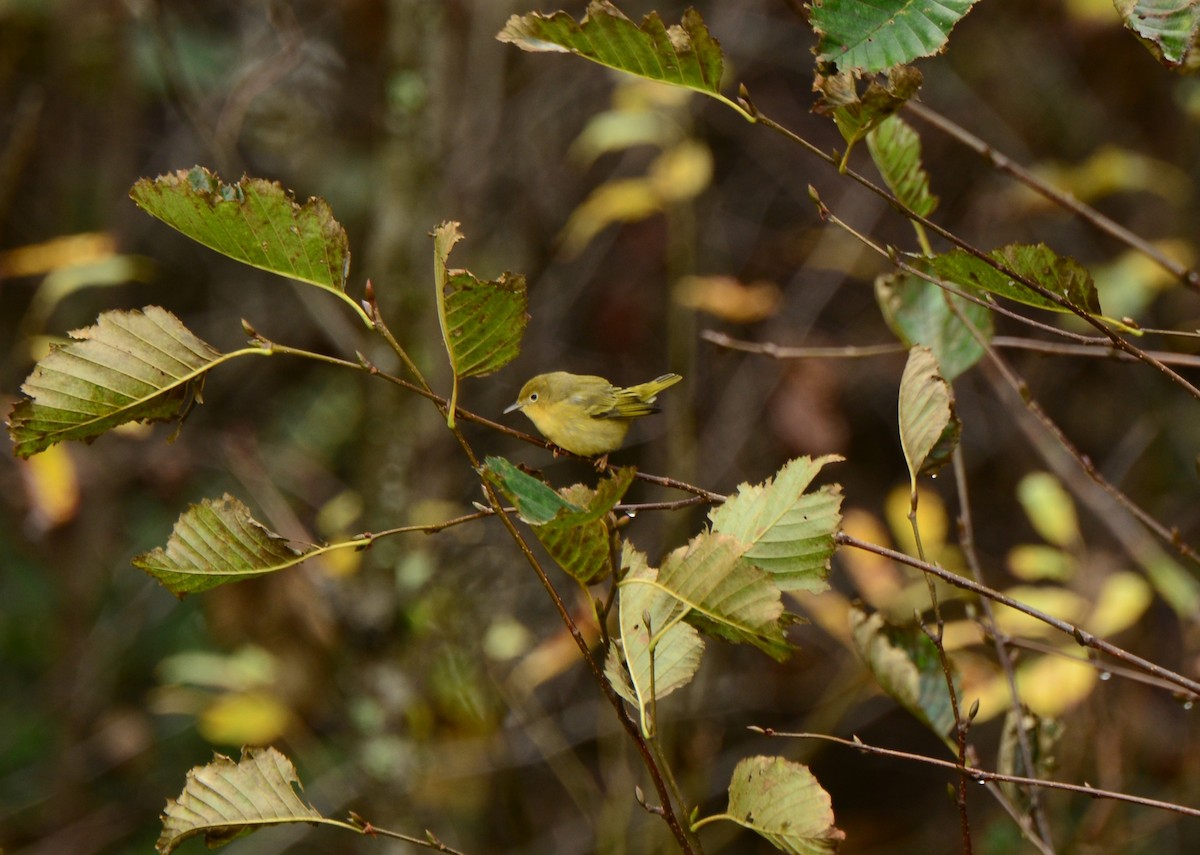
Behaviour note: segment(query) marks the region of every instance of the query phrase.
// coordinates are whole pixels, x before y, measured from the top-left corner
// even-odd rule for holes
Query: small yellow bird
[[[564,450],[583,456],[606,454],[619,448],[626,436],[632,419],[658,412],[659,408],[652,406],[658,393],[683,379],[679,374],[669,373],[642,384],[621,389],[600,376],[553,372],[535,376],[523,386],[516,402],[505,409],[505,413],[520,409],[545,437]]]

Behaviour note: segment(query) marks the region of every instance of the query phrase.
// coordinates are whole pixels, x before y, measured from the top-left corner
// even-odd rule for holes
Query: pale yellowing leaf
[[[221,745],[268,744],[282,737],[292,720],[291,710],[274,695],[263,691],[224,694],[203,710],[197,721],[197,729],[208,742]]]
[[[1005,594],[1013,599],[1070,623],[1079,623],[1089,610],[1088,600],[1065,588],[1054,586],[1016,586],[1005,590]],[[997,624],[1006,634],[1029,637],[1056,637],[1061,633],[1047,624],[1024,613],[996,603],[993,607]]]
[[[559,237],[562,244],[562,250],[567,258],[575,257],[605,228],[614,223],[639,221],[662,211],[664,203],[653,184],[647,177],[637,177],[610,181],[596,188],[571,214]]]
[[[1153,601],[1153,591],[1142,576],[1131,572],[1117,572],[1105,579],[1087,622],[1088,629],[1100,637],[1110,637],[1133,625],[1140,620]]]
[[[1055,718],[1061,717],[1085,699],[1094,689],[1099,677],[1095,666],[1085,660],[1053,656],[1043,656],[1017,669],[1017,685],[1023,703],[1039,716]]]
[[[783,607],[780,591],[769,574],[742,561],[743,544],[733,538],[712,532],[704,532],[668,555],[653,583],[683,603],[687,609],[685,619],[704,632],[737,643],[750,643],[779,661],[787,658],[793,649],[783,635]]]
[[[733,277],[713,275],[709,276],[685,276],[677,281],[672,291],[672,297],[678,305],[699,311],[736,324],[747,324],[759,322],[776,314],[782,302],[782,292],[773,282],[761,281],[743,284]]]
[[[773,477],[758,485],[741,484],[735,494],[709,514],[714,534],[726,535],[741,544],[741,562],[768,572],[776,587],[784,591],[801,590],[815,593],[826,589],[831,557],[835,548],[833,538],[840,524],[841,486],[833,485],[806,492],[812,481],[825,465],[842,459],[834,454],[814,459],[802,457],[789,461]]]
[[[955,402],[952,387],[942,376],[936,359],[929,348],[918,345],[911,348],[900,385],[898,404],[898,417],[901,443],[910,474],[911,489],[916,491],[918,474],[936,469],[946,460],[956,444],[962,427],[955,413]]]
[[[619,619],[621,647],[632,697],[626,697],[638,707],[643,733],[648,736],[654,733],[649,711],[653,703],[690,682],[699,666],[705,644],[695,628],[684,621],[687,609],[683,602],[657,586],[658,571],[649,566],[644,556],[626,542],[623,547],[622,566],[628,571],[619,588]]]
[[[37,530],[46,530],[63,524],[73,519],[79,507],[80,491],[77,471],[67,448],[60,446],[53,446],[30,457],[18,466],[30,508],[30,521]]]
[[[691,200],[705,190],[711,182],[713,167],[712,154],[707,146],[694,139],[684,139],[660,153],[649,166],[647,176],[654,191],[664,204],[675,204]]]
[[[163,818],[163,830],[156,844],[159,854],[168,855],[189,837],[203,836],[209,849],[221,846],[235,838],[267,826],[301,822],[329,822],[310,805],[300,799],[293,786],[300,782],[292,762],[277,750],[269,748],[245,748],[238,763],[218,753],[211,764],[194,768],[188,772],[186,785],[178,798],[168,800]]]
[[[1056,547],[1037,544],[1023,544],[1013,547],[1008,553],[1007,564],[1011,573],[1018,578],[1027,581],[1064,581],[1071,578],[1076,572],[1076,561],[1071,555]]]
[[[850,549],[841,551],[840,565],[853,581],[856,593],[869,605],[876,609],[882,609],[884,604],[891,602],[908,582],[899,567],[889,559],[866,550]],[[885,545],[889,543],[887,530],[875,516],[863,510],[852,508],[844,514],[842,528],[846,534],[868,542]],[[907,494],[903,498],[907,505]],[[918,509],[925,505],[923,501]]]
[[[781,851],[795,855],[815,855],[835,852],[846,833],[835,827],[831,798],[806,766],[780,757],[755,756],[742,759],[736,767],[731,778],[728,810],[723,817],[757,833]]]
[[[1069,547],[1079,542],[1080,536],[1074,502],[1057,478],[1047,472],[1034,472],[1023,477],[1017,487],[1017,497],[1035,530],[1048,542],[1061,547]]]
[[[946,545],[950,524],[950,518],[941,495],[930,489],[918,488],[917,521],[924,550],[928,557],[937,557]],[[911,496],[908,488],[903,485],[897,485],[887,495],[884,508],[888,526],[899,550],[910,555],[916,555],[916,544],[911,524],[908,518],[911,508]]]

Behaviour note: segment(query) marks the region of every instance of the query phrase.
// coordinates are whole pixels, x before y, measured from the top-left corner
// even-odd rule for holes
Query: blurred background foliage
[[[7,407],[47,344],[110,309],[162,304],[220,349],[241,343],[240,317],[274,340],[393,366],[332,299],[238,265],[184,239],[134,208],[126,193],[137,178],[204,163],[232,181],[245,172],[327,200],[351,237],[353,292],[369,277],[394,330],[443,389],[447,378],[432,303],[432,227],[448,218],[464,223],[454,262],[488,278],[509,269],[529,276],[532,320],[521,359],[495,377],[467,382],[462,405],[495,417],[530,374],[556,367],[633,383],[672,369],[686,376],[660,416],[616,459],[722,491],[766,477],[795,454],[841,452],[849,528],[881,543],[904,542],[906,504],[887,497],[907,480],[894,425],[902,358],[782,361],[718,350],[697,337],[704,328],[786,345],[868,345],[890,341],[870,284],[886,263],[818,221],[805,189],[812,182],[837,214],[878,239],[912,249],[912,231],[880,202],[790,145],[711,102],[620,79],[577,59],[524,54],[493,39],[511,13],[585,6],[497,0],[0,0],[0,399]],[[416,834],[426,827],[467,852],[651,852],[671,846],[661,825],[631,801],[642,771],[535,582],[492,522],[384,541],[368,552],[178,602],[129,565],[132,555],[162,543],[187,503],[234,492],[272,529],[308,541],[467,513],[479,486],[433,410],[383,382],[275,358],[221,367],[177,440],[164,428],[125,431],[0,468],[0,843],[9,854],[149,852],[164,799],[180,792],[187,769],[249,741],[275,743],[296,761],[314,804]],[[923,102],[1185,260],[1195,253],[1200,87],[1163,70],[1120,26],[1108,0],[983,1],[953,32],[948,55],[924,62]],[[787,664],[715,643],[696,683],[663,705],[664,737],[684,789],[707,813],[722,809],[730,769],[744,755],[780,751],[808,763],[831,794],[848,853],[950,852],[959,832],[942,773],[811,744],[764,743],[746,725],[829,732],[941,756],[939,741],[875,689],[849,647],[844,609],[851,596],[907,619],[916,578],[887,564],[849,555],[835,564],[835,597],[796,604],[812,621],[794,633],[803,650]],[[1077,617],[1109,595],[1118,642],[1170,668],[1196,673],[1197,629],[1153,598],[1103,519],[1088,507],[1055,528],[1040,523],[1075,511],[1070,501],[1022,479],[1047,467],[1017,413],[976,370],[957,383],[981,549],[994,586],[1022,583]],[[1035,394],[1109,477],[1193,543],[1200,527],[1194,462],[1200,433],[1189,402],[1148,372],[1116,363],[1013,354]],[[1093,269],[1109,316],[1133,315],[1145,326],[1197,328],[1197,298],[1083,224],[1031,197],[958,145],[917,123],[943,222],[982,247],[1041,240]],[[1074,667],[1078,681],[1055,672],[1034,681],[1065,721],[1058,777],[1200,804],[1196,716],[1162,691]],[[841,146],[831,122],[811,114],[812,42],[796,2],[698,3],[737,80],[770,115],[827,149]],[[1188,852],[1200,847],[1200,831],[1170,815],[1047,795],[1061,843],[1076,852]],[[237,852],[323,852],[386,847],[318,829],[267,831],[233,846]],[[640,515],[628,532],[653,558],[694,532],[703,514]],[[467,426],[479,449],[542,467],[557,484],[588,476],[587,470]],[[930,547],[953,567],[953,495],[940,480],[923,501]],[[1016,829],[981,792],[973,798],[979,852],[1020,852]],[[963,620],[962,660],[980,695],[994,678],[994,662]],[[705,830],[708,852],[767,851],[731,828]],[[678,21],[685,4],[627,0],[622,11]],[[1001,736],[997,720],[973,731],[988,766]],[[632,499],[667,498],[641,484]]]

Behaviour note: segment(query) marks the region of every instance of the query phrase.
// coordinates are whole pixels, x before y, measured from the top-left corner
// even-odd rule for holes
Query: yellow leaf
[[[572,213],[561,235],[563,253],[568,257],[576,256],[602,229],[615,222],[630,222],[644,219],[662,210],[662,201],[649,180],[644,178],[628,178],[609,182],[598,187]]]
[[[686,276],[678,280],[673,291],[673,297],[676,303],[682,306],[704,312],[724,320],[741,324],[758,322],[775,314],[782,300],[781,292],[775,284],[764,280],[744,285],[732,276]]]
[[[1043,472],[1033,472],[1022,478],[1017,487],[1017,497],[1035,530],[1048,542],[1063,547],[1067,547],[1079,542],[1079,533],[1074,504],[1070,496],[1053,475]]]
[[[77,473],[69,452],[65,446],[55,445],[19,463],[28,500],[31,507],[31,517],[35,528],[39,530],[51,529],[74,518],[79,506],[80,491]]]
[[[41,243],[22,246],[0,253],[0,277],[13,277],[39,275],[65,267],[93,263],[114,255],[116,248],[113,236],[105,232],[91,232],[58,237]]]
[[[1088,603],[1080,596],[1064,588],[1053,586],[1038,587],[1032,586],[1016,586],[1005,591],[1005,595],[1067,622],[1078,623],[1088,611]],[[1009,634],[1030,637],[1042,637],[1058,635],[1058,631],[1039,620],[1005,606],[998,604],[993,608],[997,623],[1002,630]]]
[[[864,550],[848,549],[839,552],[843,567],[853,582],[856,592],[868,605],[877,610],[885,608],[907,584],[907,580],[892,560]],[[871,514],[859,509],[851,508],[844,513],[842,529],[845,533],[864,541],[880,544],[888,544],[888,536],[882,524]]]
[[[1088,620],[1088,628],[1098,636],[1107,637],[1115,634],[1135,623],[1145,612],[1152,600],[1152,591],[1142,576],[1131,572],[1119,572],[1105,580],[1096,604]]]
[[[1042,656],[1017,670],[1017,685],[1022,701],[1035,713],[1044,717],[1060,717],[1088,696],[1099,679],[1095,667],[1085,660],[1056,656]]]
[[[1064,655],[1046,655],[1022,664],[1016,671],[1017,686],[1022,702],[1038,715],[1045,717],[1058,717],[1088,697],[1099,678],[1094,666],[1083,657],[1071,651]],[[964,691],[964,698],[968,705],[979,699],[979,710],[974,723],[979,724],[1003,714],[1011,707],[1011,699],[1007,679],[1004,674],[997,674],[975,690]]]
[[[668,202],[687,201],[699,195],[711,182],[713,168],[711,151],[703,144],[694,140],[685,140],[662,152],[650,165],[647,176],[659,199]]]
[[[262,745],[270,743],[282,736],[291,721],[291,711],[268,693],[255,691],[222,695],[202,712],[197,723],[198,730],[205,739],[212,743],[235,745]]]
[[[930,560],[936,560],[946,542],[949,520],[943,501],[937,493],[922,488],[918,490],[917,522],[926,556]],[[900,550],[909,555],[917,555],[912,528],[908,516],[910,509],[910,493],[908,485],[899,485],[889,493],[885,505],[885,513],[890,527]]]
[[[1056,547],[1031,544],[1022,544],[1014,547],[1009,553],[1007,559],[1009,570],[1020,579],[1027,581],[1038,581],[1047,580],[1062,581],[1070,578],[1074,575],[1076,564],[1074,558]]]

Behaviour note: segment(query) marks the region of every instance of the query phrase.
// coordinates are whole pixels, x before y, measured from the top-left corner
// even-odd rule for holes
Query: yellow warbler
[[[553,372],[535,376],[523,386],[515,403],[505,409],[505,413],[520,409],[545,437],[564,450],[583,456],[606,454],[617,449],[626,437],[632,419],[658,412],[658,408],[652,405],[658,393],[681,380],[681,376],[673,373],[665,374],[649,382],[626,388],[619,388],[600,376]]]

